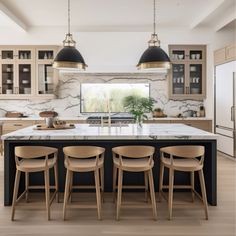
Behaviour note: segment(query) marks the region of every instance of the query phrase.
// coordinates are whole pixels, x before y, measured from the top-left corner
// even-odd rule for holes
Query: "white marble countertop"
[[[173,117],[166,117],[162,118],[149,118],[149,120],[155,120],[153,121],[164,120],[212,120],[212,118],[202,117],[185,117],[181,118]],[[12,118],[4,117],[0,117],[0,121],[4,121],[25,120],[32,120],[30,121],[39,120],[43,120],[45,119],[37,116],[31,116],[33,117],[17,118]],[[58,119],[63,120],[74,120],[72,121],[81,120],[85,120],[89,117],[87,116],[81,116],[77,117],[76,116],[72,117],[57,117]]]
[[[1,137],[4,140],[94,140],[92,139],[99,140],[123,140],[121,139],[137,140],[164,139],[179,140],[183,139],[190,140],[213,140],[217,139],[217,135],[195,128],[182,124],[143,124],[143,128],[138,128],[135,124],[131,124],[120,127],[118,126],[109,128],[85,124],[77,124],[75,129],[54,130],[36,130],[32,129],[36,126],[32,126],[22,129],[6,134]]]

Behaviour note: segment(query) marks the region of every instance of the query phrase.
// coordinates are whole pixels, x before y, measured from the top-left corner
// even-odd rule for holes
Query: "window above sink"
[[[111,113],[125,112],[123,105],[123,100],[126,96],[135,95],[146,97],[150,97],[150,83],[106,83],[108,84],[100,83],[81,83],[81,113],[104,113],[113,112]]]

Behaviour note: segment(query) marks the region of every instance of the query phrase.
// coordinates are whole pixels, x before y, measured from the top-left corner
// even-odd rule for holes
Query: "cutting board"
[[[70,129],[74,129],[75,127],[75,125],[73,124],[66,124],[64,127],[60,128],[53,128],[55,127],[49,128],[45,125],[38,125],[33,129],[36,130],[59,130]]]

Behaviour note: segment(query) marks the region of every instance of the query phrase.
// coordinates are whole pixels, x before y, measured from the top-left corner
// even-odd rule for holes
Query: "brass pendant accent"
[[[165,69],[170,69],[171,67],[171,63],[169,62],[144,62],[146,63],[141,63],[137,65],[137,67],[139,70],[142,69],[152,69],[156,68]]]
[[[86,64],[73,62],[63,61],[54,61],[53,66],[53,68],[70,69],[76,69],[85,70],[87,66]]]

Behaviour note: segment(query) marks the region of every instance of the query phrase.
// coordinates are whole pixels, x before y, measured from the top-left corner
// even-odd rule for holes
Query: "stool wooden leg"
[[[49,175],[49,169],[48,169],[44,171],[45,185],[45,189],[46,205],[47,215],[47,219],[50,220],[50,190]]]
[[[206,194],[205,183],[204,177],[203,170],[200,170],[199,172],[198,170],[200,182],[202,195],[203,202],[205,211],[205,217],[207,221],[208,219],[208,207]]]
[[[101,220],[101,193],[100,188],[99,173],[99,169],[96,169],[95,172],[95,179],[96,193],[97,205],[98,219]]]
[[[27,172],[25,172],[25,188],[26,192],[25,197],[26,202],[28,202],[28,198],[29,192],[28,193],[29,189],[29,173]]]
[[[16,202],[18,194],[19,185],[21,172],[22,171],[16,170],[16,174],[15,178],[14,189],[13,195],[12,206],[11,219],[13,222],[15,213]]]
[[[159,199],[160,203],[162,199],[162,195],[163,183],[164,169],[164,166],[162,162],[160,162],[160,171],[159,186]]]
[[[172,218],[172,214],[173,200],[173,193],[174,177],[174,170],[170,168],[169,171],[169,193],[168,202],[169,216],[169,220],[173,219]]]
[[[69,184],[70,182],[69,187],[70,185],[69,190],[69,202],[71,203],[72,202],[72,198],[73,186],[73,171],[71,171],[70,174],[69,179],[70,177]]]
[[[121,206],[122,192],[123,176],[123,170],[119,169],[118,172],[119,172],[118,177],[118,184],[117,199],[117,212],[116,219],[119,220],[120,218],[120,210]]]
[[[70,170],[67,169],[66,178],[65,189],[64,196],[63,211],[63,220],[67,219],[66,218],[66,208],[68,200],[69,193],[70,183]]]
[[[195,198],[194,187],[195,189],[194,184],[195,180],[194,179],[194,171],[192,171],[191,174],[191,188],[192,198],[192,202],[194,202]]]
[[[59,204],[59,193],[58,178],[58,164],[57,162],[54,166],[54,170],[55,182],[55,191],[57,192],[56,196],[56,200]]]
[[[101,167],[100,169],[101,183],[101,195],[102,201],[104,204],[104,167]]]
[[[145,201],[148,202],[148,174],[145,170],[144,175],[145,190]]]
[[[117,167],[116,169],[115,165],[113,165],[113,200],[115,203],[116,195],[116,187],[117,173]]]
[[[152,203],[153,213],[154,220],[157,220],[157,213],[156,206],[155,193],[153,179],[152,169],[148,171],[149,183],[150,191],[151,199]]]

